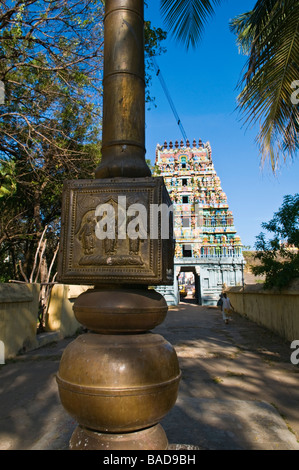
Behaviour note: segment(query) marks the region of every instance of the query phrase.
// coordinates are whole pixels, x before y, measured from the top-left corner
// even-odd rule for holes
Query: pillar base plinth
[[[75,430],[70,440],[69,450],[102,450],[106,451],[121,450],[157,450],[162,451],[168,449],[168,442],[167,437],[161,425],[159,424],[152,427],[134,432],[121,434],[117,434],[101,433],[79,426]]]

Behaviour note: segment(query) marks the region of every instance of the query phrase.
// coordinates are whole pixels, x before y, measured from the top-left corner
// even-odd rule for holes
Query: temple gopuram
[[[154,175],[163,176],[168,191],[174,206],[174,234],[176,242],[174,266],[174,283],[173,287],[165,286],[160,286],[158,290],[164,295],[169,305],[176,305],[180,302],[179,286],[189,284],[193,289],[193,294],[198,304],[203,305],[216,305],[220,294],[224,288],[243,284],[243,270],[245,262],[242,253],[242,242],[235,229],[233,215],[229,207],[226,194],[222,189],[220,179],[217,175],[212,160],[212,151],[209,143],[203,144],[200,139],[198,145],[195,140],[191,146],[188,140],[185,144],[176,140],[175,144],[165,142],[163,146],[157,145],[156,151],[155,170]]]

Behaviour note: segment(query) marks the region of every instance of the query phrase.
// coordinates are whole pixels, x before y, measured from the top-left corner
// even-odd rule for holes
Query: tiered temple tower
[[[182,272],[193,272],[196,291],[195,296],[200,305],[215,305],[223,288],[238,285],[242,285],[244,261],[241,240],[235,229],[233,215],[229,208],[226,193],[222,190],[220,179],[217,175],[212,160],[212,151],[209,143],[203,144],[200,139],[198,145],[194,139],[192,146],[188,140],[185,146],[183,141],[174,144],[165,142],[163,146],[157,145],[156,151],[155,174],[163,177],[170,196],[174,205],[174,233],[176,241],[175,260],[175,280],[173,288],[165,287],[159,288],[170,305],[179,303],[178,278]]]

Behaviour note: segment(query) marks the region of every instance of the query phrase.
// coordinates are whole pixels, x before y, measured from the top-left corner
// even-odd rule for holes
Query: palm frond
[[[167,28],[173,35],[173,36],[186,45],[187,49],[192,45],[194,48],[200,39],[201,39],[204,27],[209,17],[213,15],[214,11],[213,4],[217,5],[221,3],[221,0],[160,0],[160,9]]]
[[[252,11],[237,18],[231,23],[231,27],[237,35],[237,41],[243,52],[248,53],[249,57],[240,86],[242,90],[238,98],[238,106],[246,122],[252,124],[260,123],[260,131],[257,138],[261,153],[261,160],[263,164],[268,158],[274,171],[280,159],[294,158],[298,149],[299,106],[292,102],[292,84],[299,79],[299,0],[287,0],[283,2],[276,0],[259,0]]]
[[[251,11],[242,14],[233,19],[230,23],[230,30],[236,34],[237,38],[237,44],[241,54],[248,55],[251,49],[251,45],[255,35],[255,30],[254,32],[253,26],[250,21],[252,13]]]

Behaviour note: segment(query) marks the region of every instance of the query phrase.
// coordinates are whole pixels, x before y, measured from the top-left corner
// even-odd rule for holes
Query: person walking
[[[233,311],[234,309],[234,308],[231,303],[229,298],[226,293],[223,294],[222,303],[222,312],[223,320],[227,325],[229,320],[228,315],[232,309]]]
[[[222,312],[223,298],[223,293],[221,293],[218,300],[217,305],[217,306]]]

